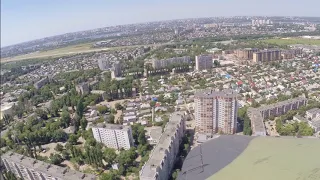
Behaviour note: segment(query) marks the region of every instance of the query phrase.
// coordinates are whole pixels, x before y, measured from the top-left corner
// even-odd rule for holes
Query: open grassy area
[[[295,38],[287,38],[285,39],[270,39],[262,40],[262,42],[270,43],[270,44],[287,45],[299,44],[308,45],[320,45],[320,40],[312,39]]]
[[[284,180],[320,180],[320,139],[307,139],[287,138],[283,137],[279,138],[267,137],[259,137],[252,140],[244,152],[231,163],[227,166],[209,178],[209,180],[226,180],[230,179],[245,180],[271,180],[275,179]]]
[[[98,51],[107,50],[110,48],[91,48],[92,43],[86,43],[84,44],[80,44],[66,47],[62,48],[55,49],[46,51],[36,52],[28,54],[16,56],[15,57],[5,58],[1,59],[1,63],[5,62],[22,60],[27,59],[37,58],[52,57],[57,57],[79,53],[86,53]]]

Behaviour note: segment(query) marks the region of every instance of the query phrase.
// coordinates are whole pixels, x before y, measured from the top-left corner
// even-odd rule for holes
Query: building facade
[[[281,51],[277,49],[272,49],[274,50],[265,50],[257,52],[254,52],[253,55],[253,62],[257,63],[258,62],[268,62],[272,61],[281,60]]]
[[[118,61],[114,63],[111,71],[111,78],[113,79],[117,77],[121,77],[122,75],[121,65],[119,61]]]
[[[106,124],[103,123],[92,126],[92,129],[93,135],[97,142],[100,142],[110,148],[119,149],[123,148],[127,150],[131,148],[133,145],[133,143],[132,130],[130,126],[117,125],[113,124]]]
[[[288,111],[297,109],[302,106],[305,106],[307,102],[307,99],[302,97],[297,97],[299,98],[296,98],[265,106],[263,106],[259,108],[251,108],[253,107],[248,108],[247,113],[251,121],[251,125],[253,136],[266,136],[266,132],[263,120],[268,118],[272,116],[274,117],[282,115],[288,112]]]
[[[185,118],[182,112],[174,112],[171,116],[169,121],[165,127],[164,131],[160,137],[157,145],[153,149],[150,154],[149,158],[142,168],[139,173],[140,177],[140,180],[168,180],[175,162],[176,157],[179,152],[179,146],[182,141],[182,137],[184,137],[185,127]]]
[[[81,83],[77,85],[76,86],[76,91],[82,95],[88,94],[90,91],[88,83],[87,83],[83,82],[85,83]]]
[[[44,78],[38,81],[34,84],[34,86],[36,89],[40,89],[41,88],[48,83],[49,83],[49,78],[47,77]]]
[[[221,91],[205,90],[201,91],[195,93],[195,111],[196,127],[196,131],[200,133],[205,133],[214,134],[219,132],[228,134],[232,134],[236,133],[237,127],[237,114],[238,108],[237,93],[234,91],[229,89]]]
[[[98,65],[100,70],[105,71],[109,69],[110,67],[110,65],[107,59],[103,58],[99,59],[98,60]]]
[[[256,48],[246,48],[244,49],[239,49],[235,51],[236,56],[240,59],[246,60],[250,60],[253,59],[253,54],[254,52],[258,52],[258,49]]]
[[[199,55],[201,56],[196,56],[195,59],[196,70],[199,71],[205,70],[207,69],[211,69],[213,65],[212,56],[210,55]]]
[[[191,63],[191,58],[189,56],[186,56],[182,57],[176,57],[167,59],[157,60],[154,59],[152,62],[152,66],[154,70],[163,69],[167,68],[172,65],[176,65],[189,64]]]
[[[96,178],[94,175],[78,172],[65,167],[62,167],[54,165],[28,157],[16,153],[10,152],[1,155],[1,164],[5,169],[5,170],[13,173],[19,178],[27,180],[76,180],[74,179],[83,180],[95,180]]]

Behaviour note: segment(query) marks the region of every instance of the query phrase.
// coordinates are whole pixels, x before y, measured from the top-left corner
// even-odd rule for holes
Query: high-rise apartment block
[[[101,58],[99,59],[98,60],[98,65],[100,70],[105,71],[109,69],[110,67],[109,61],[105,58]]]
[[[99,123],[101,124],[93,125],[92,128],[93,135],[97,142],[100,142],[110,148],[119,149],[123,148],[127,150],[134,145],[133,144],[132,130],[130,126],[125,126],[121,125],[111,124]]]
[[[155,70],[168,68],[171,65],[175,65],[190,64],[191,62],[191,58],[189,56],[185,56],[183,57],[176,57],[167,59],[157,60],[154,59],[152,62],[152,66]]]
[[[258,62],[268,62],[277,60],[281,60],[281,51],[277,49],[273,49],[275,50],[265,50],[257,52],[254,52],[253,55],[253,62],[257,63]]]
[[[122,74],[121,65],[119,61],[118,61],[114,63],[111,71],[111,78],[113,79],[117,77],[120,77]]]
[[[266,131],[265,129],[263,120],[268,118],[272,116],[276,117],[284,114],[291,110],[293,110],[297,109],[302,106],[306,105],[307,101],[307,99],[302,97],[297,97],[299,98],[296,98],[265,106],[264,106],[257,108],[251,108],[253,107],[248,108],[247,112],[248,116],[251,120],[251,125],[253,136],[266,136]]]
[[[12,172],[16,177],[27,180],[84,180],[94,180],[97,178],[93,175],[75,171],[68,168],[54,165],[28,157],[16,153],[10,152],[1,155],[1,165],[8,171]]]
[[[201,56],[196,56],[195,59],[196,70],[199,71],[205,70],[207,69],[211,69],[213,65],[212,56],[213,55],[199,55]]]
[[[239,49],[235,51],[236,56],[240,59],[246,60],[250,60],[253,59],[253,54],[254,52],[258,52],[258,49],[256,48],[246,48],[244,49]]]
[[[149,158],[142,168],[139,173],[140,175],[140,180],[168,180],[175,162],[176,157],[179,152],[179,147],[182,141],[182,137],[184,136],[185,128],[185,122],[184,115],[180,112],[174,112],[171,116],[169,121],[165,127],[163,132],[158,141],[158,143],[153,149],[149,156]]]
[[[212,134],[220,132],[228,134],[232,134],[236,133],[237,127],[237,113],[238,109],[237,92],[230,89],[221,91],[205,90],[199,91],[195,93],[195,111],[196,127],[196,131],[200,133],[210,133]]]

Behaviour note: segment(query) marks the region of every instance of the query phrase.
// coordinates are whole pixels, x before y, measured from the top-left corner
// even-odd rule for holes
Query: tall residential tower
[[[236,133],[237,127],[237,113],[238,109],[237,94],[235,91],[227,89],[229,90],[217,91],[209,90],[205,90],[199,91],[195,93],[195,110],[196,128],[197,132],[202,133],[209,133],[213,134],[222,132],[220,133],[232,134]]]

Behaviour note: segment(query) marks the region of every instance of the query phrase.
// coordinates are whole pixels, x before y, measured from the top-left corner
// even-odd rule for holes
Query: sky
[[[320,17],[320,0],[222,0],[1,0],[1,47],[50,36],[72,32],[110,26],[124,24],[145,22],[176,19],[205,17],[224,16],[256,15],[267,16],[315,16]]]

